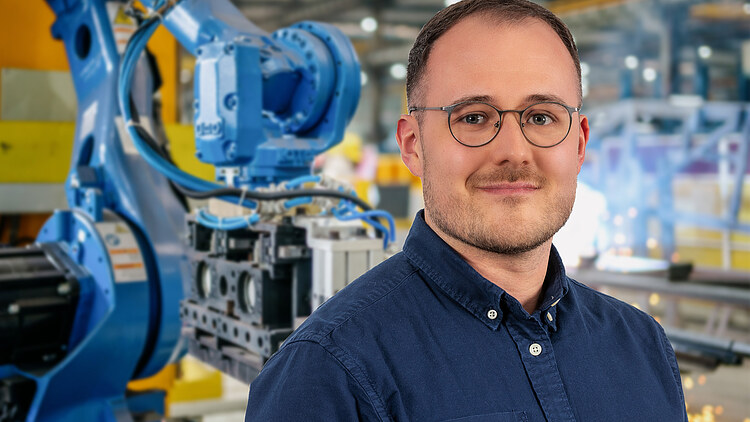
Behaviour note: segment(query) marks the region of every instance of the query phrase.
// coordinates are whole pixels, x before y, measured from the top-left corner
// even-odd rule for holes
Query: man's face
[[[513,254],[528,251],[546,242],[567,220],[575,198],[576,178],[583,160],[588,134],[588,123],[584,116],[573,113],[571,130],[563,142],[553,148],[539,148],[527,142],[520,129],[518,113],[504,113],[500,132],[490,143],[481,147],[471,148],[459,144],[452,136],[448,126],[447,111],[416,111],[420,114],[421,126],[413,116],[402,116],[397,133],[403,160],[413,173],[423,179],[426,221],[437,232],[469,246],[496,253]],[[422,84],[421,106],[431,107],[451,105],[471,97],[486,97],[486,101],[502,110],[520,110],[545,98],[578,107],[578,80],[573,61],[559,37],[549,26],[539,20],[528,20],[520,23],[499,25],[491,18],[478,15],[465,18],[436,41],[430,54]]]

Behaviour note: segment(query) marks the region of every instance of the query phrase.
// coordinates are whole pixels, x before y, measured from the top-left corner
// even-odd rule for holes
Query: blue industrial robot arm
[[[33,249],[0,253],[0,260],[23,266],[25,272],[10,274],[13,288],[3,292],[0,325],[13,327],[0,344],[0,416],[9,407],[17,419],[31,421],[129,420],[138,410],[163,411],[164,393],[125,394],[128,381],[152,375],[181,356],[185,350],[243,380],[251,379],[301,318],[365,270],[381,261],[379,239],[371,239],[356,226],[334,226],[331,221],[357,218],[383,232],[386,244],[394,237],[391,216],[373,210],[334,181],[310,175],[313,157],[339,142],[359,100],[359,66],[351,44],[335,27],[307,21],[268,35],[248,21],[228,1],[194,0],[144,2],[150,13],[125,46],[118,43],[114,26],[131,4],[99,0],[47,0],[56,17],[52,35],[64,42],[77,95],[78,113],[71,169],[65,184],[70,210],[56,211],[43,228]],[[196,58],[194,120],[197,158],[216,167],[217,183],[193,177],[177,168],[150,134],[159,121],[153,108],[154,74],[142,53],[151,34],[162,22]],[[189,216],[169,186],[196,197],[220,197],[257,210],[243,217],[220,217],[204,211]],[[332,213],[322,216],[285,213],[287,209],[311,202]],[[44,262],[45,275],[36,274],[39,262]],[[390,230],[377,219],[387,218]]]
[[[241,12],[227,1],[182,0],[173,6],[162,5],[164,24],[187,50],[196,55],[194,119],[197,157],[203,161],[216,166],[217,178],[231,185],[258,187],[309,174],[312,161],[316,155],[340,142],[345,127],[354,114],[360,93],[360,71],[355,52],[346,37],[334,26],[312,22],[305,22],[268,34],[243,18]],[[196,190],[214,187],[193,179],[151,154],[146,153],[146,159],[172,179]],[[138,54],[128,60],[126,53],[121,76],[120,104],[123,115],[128,116],[127,92],[129,87],[129,75]],[[148,33],[132,47],[137,54],[148,38]],[[131,136],[138,137],[131,127]]]

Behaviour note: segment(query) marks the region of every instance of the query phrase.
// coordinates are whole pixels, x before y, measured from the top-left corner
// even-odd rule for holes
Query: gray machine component
[[[361,226],[344,225],[320,218],[312,217],[310,218],[298,218],[296,223],[307,227],[307,244],[311,248],[313,260],[312,287],[312,305],[315,309],[358,277],[384,260],[385,256],[380,239],[374,239],[367,237]]]
[[[312,311],[360,275],[384,260],[382,240],[369,238],[361,227],[316,217],[283,217],[278,223],[260,223],[246,229],[227,231],[210,229],[188,218],[189,244],[194,253],[191,281],[185,288],[188,297],[181,302],[181,318],[190,353],[233,377],[248,383],[256,377],[265,362]]]
[[[190,245],[194,252],[192,275],[187,297],[181,304],[181,315],[190,353],[238,379],[249,382],[256,376],[263,364],[279,347],[282,342],[293,330],[296,317],[310,315],[311,255],[306,245],[305,229],[293,226],[290,218],[285,218],[278,224],[258,224],[249,229],[226,231],[209,229],[189,219]]]

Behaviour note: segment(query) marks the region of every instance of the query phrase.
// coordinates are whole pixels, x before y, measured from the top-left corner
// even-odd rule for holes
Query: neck
[[[518,254],[508,255],[482,250],[450,236],[440,230],[434,225],[429,226],[470,265],[481,275],[519,301],[525,310],[531,315],[537,309],[545,278],[551,249],[552,239],[550,239],[538,247],[530,251]]]

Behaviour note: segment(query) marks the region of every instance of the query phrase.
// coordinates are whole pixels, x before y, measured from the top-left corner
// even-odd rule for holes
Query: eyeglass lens
[[[500,129],[502,120],[499,112],[488,104],[477,102],[468,102],[455,106],[449,115],[449,127],[454,137],[461,143],[468,146],[478,146],[486,144],[494,138]],[[520,120],[522,132],[531,143],[540,146],[552,146],[562,141],[567,135],[571,126],[571,115],[565,107],[556,103],[545,102],[532,105],[523,112]],[[506,114],[505,118],[512,117],[513,112]]]

